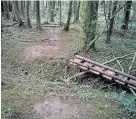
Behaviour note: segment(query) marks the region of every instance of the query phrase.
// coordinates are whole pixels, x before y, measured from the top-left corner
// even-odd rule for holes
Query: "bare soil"
[[[37,116],[39,117],[35,116],[35,117],[39,119],[91,119],[91,115],[89,107],[89,105],[84,104],[78,100],[74,100],[76,99],[68,96],[66,97],[56,97],[52,96],[54,97],[45,97],[47,98],[43,101],[45,102],[40,103],[35,105],[34,108],[36,112],[35,115],[39,115]]]
[[[63,57],[67,56],[67,55],[66,51],[64,54],[64,47],[61,47],[65,45],[64,42],[61,41],[61,33],[62,29],[59,27],[46,27],[48,28],[44,28],[44,34],[43,32],[42,40],[39,39],[39,42],[36,42],[36,43],[32,45],[31,43],[30,46],[26,47],[24,53],[25,59],[28,60],[36,58],[65,58]],[[68,50],[66,47],[65,48]]]

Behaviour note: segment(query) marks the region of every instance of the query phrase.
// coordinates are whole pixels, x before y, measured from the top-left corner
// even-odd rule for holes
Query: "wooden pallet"
[[[75,55],[75,58],[72,60],[70,60],[70,64],[84,70],[87,70],[92,73],[99,76],[100,75],[105,78],[111,81],[113,81],[113,80],[117,83],[123,85],[124,85],[129,88],[131,88],[135,90],[136,90],[136,77],[122,72],[118,70],[114,69],[110,67],[99,63],[92,60],[86,58],[79,55]]]

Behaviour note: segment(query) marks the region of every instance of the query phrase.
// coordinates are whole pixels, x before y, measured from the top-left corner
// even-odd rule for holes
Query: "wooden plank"
[[[103,74],[107,76],[111,77],[116,80],[122,81],[122,79],[120,77],[116,76],[112,76],[108,74],[103,71],[99,71],[100,74]],[[71,60],[71,62],[78,64],[78,67],[81,66],[86,68],[86,70],[89,68],[85,66],[81,63],[77,63]],[[129,84],[136,87],[136,83],[129,82],[129,80],[126,80],[125,83]],[[91,70],[98,71],[92,67],[89,67]],[[135,80],[134,79],[134,81],[135,81]]]
[[[81,56],[77,55],[75,55],[76,58],[81,59],[96,65],[101,67],[104,68],[105,68],[112,71],[116,73],[118,73],[132,79],[136,80],[136,77],[133,76],[120,71],[112,68],[108,66],[106,66],[97,62],[96,62],[92,60],[90,60]]]

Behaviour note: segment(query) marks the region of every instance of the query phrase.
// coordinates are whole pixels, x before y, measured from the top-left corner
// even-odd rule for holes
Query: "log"
[[[77,55],[74,56],[79,59],[80,59],[93,64],[99,66],[103,68],[105,68],[116,73],[118,73],[132,79],[136,80],[136,77],[133,76],[122,72],[118,70],[114,69],[110,67],[99,63],[92,60],[90,60],[81,56]]]

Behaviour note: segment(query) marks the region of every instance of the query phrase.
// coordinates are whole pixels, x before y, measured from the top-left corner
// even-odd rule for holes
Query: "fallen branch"
[[[96,40],[101,36],[103,32],[106,28],[106,26],[98,35],[96,38],[94,38],[88,46],[87,51],[88,51]]]
[[[117,62],[119,65],[122,71],[123,73],[124,71],[124,70],[119,60],[117,60]]]
[[[82,72],[75,74],[75,75],[68,78],[65,80],[68,82],[72,79],[85,74],[89,72],[90,71],[84,71],[86,72]]]
[[[131,88],[130,89],[130,90],[135,97],[136,99],[136,94],[134,90]]]
[[[131,55],[135,53],[134,52],[123,56],[117,57],[109,61],[103,63],[101,63],[105,65],[106,64],[110,63],[119,59],[121,59]]]
[[[130,64],[128,71],[128,75],[130,73],[134,63],[136,58],[136,51],[133,58],[133,59]]]

